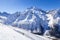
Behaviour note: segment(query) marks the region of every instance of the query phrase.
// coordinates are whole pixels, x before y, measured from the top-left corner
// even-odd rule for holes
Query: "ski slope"
[[[31,33],[25,30],[17,28],[11,26],[5,25],[0,23],[0,40],[50,40],[52,39],[45,38],[41,36],[39,37],[34,34]]]

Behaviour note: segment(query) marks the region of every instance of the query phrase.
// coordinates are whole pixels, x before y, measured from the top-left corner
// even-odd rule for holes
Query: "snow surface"
[[[5,25],[0,23],[0,40],[50,40],[50,39],[42,37],[42,36],[39,37],[34,34],[31,33],[25,30],[17,28],[11,26]]]
[[[7,19],[8,18],[4,16],[0,16],[0,23],[4,23]]]
[[[7,19],[5,16],[0,16],[0,18]]]
[[[28,38],[23,35],[20,34],[13,30],[14,29],[9,28],[5,25],[0,24],[0,40],[32,40]]]
[[[49,11],[49,13],[45,15],[49,18],[46,19],[49,20],[48,25],[48,26],[53,27],[55,27],[53,26],[57,24],[60,25],[60,14],[59,10],[55,9],[57,10],[53,10]]]

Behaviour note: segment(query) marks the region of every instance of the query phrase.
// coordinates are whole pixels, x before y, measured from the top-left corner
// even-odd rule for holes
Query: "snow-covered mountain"
[[[20,17],[20,12],[15,12],[17,13],[10,14],[6,12],[1,13],[0,11],[0,22],[5,24],[10,25],[16,20],[19,15]]]
[[[53,26],[53,24],[59,24],[60,26],[60,9],[57,9],[49,11],[47,15],[48,19],[49,20],[50,20],[48,24],[50,25],[48,26]]]
[[[11,15],[5,12],[1,13],[0,11],[0,23],[5,23],[5,22],[8,18],[8,16]]]
[[[36,7],[32,7],[27,9],[22,13],[21,12],[22,15],[17,18],[16,21],[13,22],[13,25],[16,26],[17,26],[24,29],[31,30],[32,32],[35,31],[36,32],[37,31],[41,33],[41,31],[44,31],[41,29],[44,29],[44,30],[48,28],[47,25],[48,27],[46,19],[47,18],[46,13],[46,12],[41,9],[35,8]],[[44,22],[45,22],[45,23],[44,24]],[[46,28],[44,28],[44,27],[45,27]]]
[[[49,30],[51,26],[53,29],[54,25],[59,25],[60,26],[60,9],[58,9],[46,11],[43,10],[35,7],[29,7],[31,8],[27,8],[24,12],[17,12],[13,14],[10,14],[5,12],[1,13],[0,11],[0,22],[5,24],[10,25],[21,28],[28,30],[35,33],[39,33],[38,32],[42,34],[47,30]],[[58,30],[60,30],[60,27],[59,28]]]
[[[17,18],[18,17],[20,16],[20,12],[15,12],[17,13],[11,14],[9,15],[8,18],[5,23],[5,24],[9,25],[7,24],[11,25]]]

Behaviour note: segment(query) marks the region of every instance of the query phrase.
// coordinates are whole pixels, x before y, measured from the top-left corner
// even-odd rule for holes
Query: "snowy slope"
[[[12,29],[10,28],[8,28],[8,26],[1,24],[0,25],[0,40],[32,40],[18,33]]]
[[[0,23],[4,23],[7,19],[8,18],[4,16],[0,16]]]
[[[22,29],[17,28],[10,26],[8,28],[8,25],[5,25],[0,23],[0,40],[50,40],[52,39],[45,38],[41,36],[39,37],[33,34]]]
[[[46,14],[48,18],[46,19],[49,20],[48,24],[51,28],[52,27],[55,25],[60,25],[60,9],[54,9],[56,10],[52,10],[47,13],[49,14]]]
[[[1,13],[0,11],[0,23],[5,23],[5,21],[9,18],[6,18],[10,15],[9,14],[5,12]]]

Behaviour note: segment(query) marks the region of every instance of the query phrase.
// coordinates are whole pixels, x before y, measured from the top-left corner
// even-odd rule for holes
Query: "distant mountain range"
[[[43,10],[35,7],[29,7],[31,8],[27,8],[24,12],[18,12],[11,14],[10,14],[6,12],[1,13],[0,11],[0,23],[7,24],[5,25],[10,25],[21,28],[28,30],[31,30],[31,32],[40,32],[41,33],[45,31],[46,30],[50,29],[50,27],[54,28],[52,27],[56,24],[60,26],[60,14],[60,9],[58,9],[46,11]],[[59,31],[60,29],[60,28],[59,26]],[[42,30],[43,29],[45,30]]]

